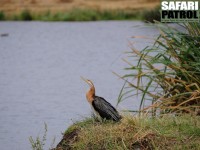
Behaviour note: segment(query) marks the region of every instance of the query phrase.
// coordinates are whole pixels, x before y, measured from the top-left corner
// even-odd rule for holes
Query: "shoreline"
[[[85,1],[81,0],[48,0],[50,1],[44,0],[39,1],[37,0],[31,0],[27,1],[23,0],[16,0],[15,2],[4,0],[0,2],[0,20],[31,20],[54,21],[85,21],[108,20],[142,20],[144,14],[146,15],[160,5],[160,2],[157,0],[136,0],[132,1],[128,0],[99,0],[101,1],[95,0],[89,0]],[[160,13],[157,9],[155,13]]]
[[[160,19],[159,7],[155,7],[154,9],[148,10],[104,10],[86,9],[74,9],[70,11],[53,13],[54,12],[48,11],[38,14],[37,13],[33,13],[29,10],[24,10],[17,14],[7,15],[4,12],[0,11],[0,19],[1,21],[5,20],[18,21],[30,21],[34,20],[39,21],[97,21],[104,20],[102,21],[111,20],[140,20],[152,22],[155,20],[159,21]]]

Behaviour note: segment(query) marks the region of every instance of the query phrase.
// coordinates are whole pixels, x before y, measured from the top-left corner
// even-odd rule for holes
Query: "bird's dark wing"
[[[95,111],[97,111],[102,118],[105,118],[111,120],[118,121],[122,118],[121,117],[118,113],[116,109],[108,102],[103,98],[96,96],[95,97],[93,102],[92,103],[93,108],[94,106]]]

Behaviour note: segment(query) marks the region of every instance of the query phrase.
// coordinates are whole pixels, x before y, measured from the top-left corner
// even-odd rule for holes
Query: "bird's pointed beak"
[[[88,80],[81,76],[81,79],[87,83],[88,83],[89,85]]]
[[[81,76],[81,79],[87,83],[90,87],[94,87],[93,83],[91,83],[93,82]]]

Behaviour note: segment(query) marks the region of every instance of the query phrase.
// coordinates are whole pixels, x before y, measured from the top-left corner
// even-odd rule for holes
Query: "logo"
[[[200,22],[199,4],[199,1],[181,1],[175,0],[177,1],[165,0],[161,0],[161,22]]]

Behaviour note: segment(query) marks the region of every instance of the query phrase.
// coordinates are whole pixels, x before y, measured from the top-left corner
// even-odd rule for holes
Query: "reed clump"
[[[149,111],[153,114],[168,113],[177,113],[175,114],[189,113],[198,115],[200,110],[200,42],[200,23],[190,23],[180,24],[178,28],[174,28],[160,23],[156,25],[160,28],[160,34],[153,45],[154,46],[149,46],[144,49],[140,51],[133,48],[129,55],[135,59],[133,60],[137,60],[137,64],[135,65],[131,62],[127,63],[131,66],[126,69],[131,72],[123,77],[127,82],[126,88],[124,88],[124,93],[123,91],[120,97],[133,96],[134,90],[138,92],[136,93],[141,96],[140,111]],[[151,105],[145,108],[145,102],[151,101]]]

